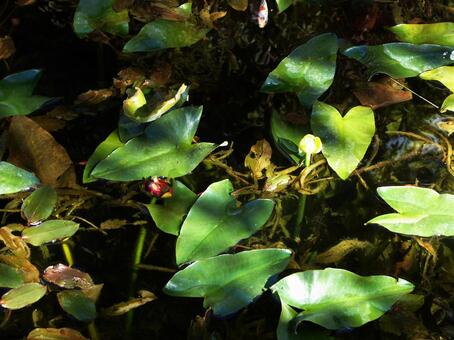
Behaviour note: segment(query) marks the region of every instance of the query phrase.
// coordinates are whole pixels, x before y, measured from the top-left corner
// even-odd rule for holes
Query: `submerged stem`
[[[299,199],[295,224],[295,232],[294,237],[295,241],[299,243],[301,240],[300,235],[302,227],[305,212],[306,200],[306,195],[302,194]],[[311,155],[310,153],[306,153],[305,158],[305,167],[309,167],[311,162]]]

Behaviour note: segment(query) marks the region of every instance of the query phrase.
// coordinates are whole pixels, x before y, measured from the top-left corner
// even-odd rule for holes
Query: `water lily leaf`
[[[0,287],[5,288],[16,288],[23,284],[24,282],[21,272],[21,271],[14,267],[1,263],[0,264]]]
[[[115,0],[99,0],[95,1],[89,0],[80,0],[74,16],[74,20],[73,24],[75,33],[82,38],[86,36],[93,31],[98,30],[110,33],[116,35],[127,35],[129,28],[129,20],[128,11],[124,10],[119,12],[115,12],[112,7]]]
[[[201,117],[202,107],[184,107],[170,112],[156,121],[151,122],[145,131],[144,135],[131,139],[123,146],[115,150],[107,157],[96,165],[91,175],[94,177],[117,181],[125,181],[138,180],[152,176],[161,176],[173,178],[185,175],[193,170],[209,153],[215,149],[216,145],[211,143],[203,143],[191,144]]]
[[[230,194],[234,189],[229,179],[211,184],[201,195],[193,205],[182,225],[176,245],[176,260],[177,264],[181,264],[190,261],[198,260],[219,254],[235,244],[242,239],[249,237],[261,228],[266,222],[272,213],[274,206],[274,201],[267,199],[259,199],[248,202],[237,208],[236,201]]]
[[[385,200],[397,213],[387,214],[376,217],[365,224],[380,224],[389,230],[397,233],[427,237],[437,235],[454,236],[454,195],[446,194],[439,194],[435,191],[431,189],[411,186],[389,186],[377,188],[378,195]]]
[[[400,24],[389,28],[397,37],[401,41],[416,44],[436,44],[454,47],[454,23],[450,22],[440,22],[442,23],[422,24]]]
[[[204,308],[212,307],[215,315],[224,316],[234,313],[247,305],[259,295],[270,277],[279,273],[285,269],[290,259],[291,252],[286,249],[261,249],[241,252],[233,255],[222,255],[197,261],[174,275],[164,288],[165,293],[173,296],[196,297],[204,297]]]
[[[30,332],[25,340],[90,340],[85,337],[79,332],[73,329],[69,328],[36,328]]]
[[[58,293],[57,296],[58,301],[63,310],[75,318],[80,321],[90,321],[96,319],[96,307],[94,302],[89,298],[80,290],[66,290]]]
[[[357,166],[364,156],[375,132],[374,112],[369,107],[359,106],[350,109],[344,117],[333,107],[327,104],[317,101],[314,105],[311,120],[311,125],[314,132],[322,141],[322,151],[330,166],[341,178],[345,180]]]
[[[197,195],[194,193],[182,183],[178,181],[175,181],[173,187],[173,193],[172,197],[168,199],[164,199],[162,205],[156,204],[148,204],[146,206],[156,225],[160,230],[173,235],[178,235],[184,217],[197,199]]]
[[[98,163],[104,159],[115,150],[125,144],[120,140],[118,130],[115,130],[98,146],[88,160],[83,173],[83,183],[88,183],[98,180],[91,176],[91,172]]]
[[[0,81],[0,117],[22,115],[30,114],[39,108],[45,103],[52,99],[47,97],[33,95],[33,92],[41,76],[42,71],[37,69],[29,70],[9,75]]]
[[[44,220],[48,218],[51,214],[56,204],[57,200],[57,192],[52,187],[48,186],[44,186],[34,191],[30,196],[25,199],[21,207],[21,211],[23,215],[27,220],[28,225],[33,225],[39,223]]]
[[[327,268],[323,270],[311,270],[300,272],[287,276],[271,287],[273,291],[278,293],[281,300],[286,304],[303,310],[297,317],[298,321],[310,321],[329,329],[338,329],[350,327],[358,327],[383,315],[397,301],[404,295],[410,293],[414,287],[411,283],[405,280],[382,275],[364,277],[342,269]]]
[[[59,220],[50,220],[43,223],[38,226],[26,228],[22,233],[22,237],[26,242],[31,244],[35,246],[39,246],[43,244],[57,240],[63,239],[71,236],[75,234],[79,227],[79,224],[71,221]]]
[[[261,88],[261,91],[270,93],[279,92],[296,92],[302,105],[311,106],[331,85],[334,78],[336,67],[336,61],[338,46],[337,36],[332,33],[324,33],[313,38],[306,43],[298,47],[282,60],[275,70],[270,73]]]
[[[443,66],[429,71],[427,71],[419,75],[419,77],[425,80],[433,80],[441,82],[444,86],[445,86],[452,92],[454,92],[454,66]]]
[[[63,288],[70,289],[78,288],[85,289],[91,288],[94,284],[92,279],[89,274],[86,273],[74,268],[72,268],[63,264],[59,264],[47,267],[43,274],[43,278],[47,281],[56,285]]]
[[[27,190],[39,184],[39,179],[33,174],[27,171],[17,167],[7,162],[1,161],[0,164],[0,194],[10,194],[18,192]]]
[[[451,94],[446,98],[442,104],[441,109],[440,107],[440,112],[445,113],[443,112],[450,111],[454,112],[454,94]]]
[[[3,295],[0,299],[0,305],[5,308],[13,310],[20,309],[34,303],[39,300],[46,294],[47,288],[39,283],[26,283],[16,288],[12,289]]]
[[[454,48],[430,44],[418,45],[407,43],[390,43],[381,45],[371,46],[364,45],[351,47],[342,52],[348,57],[355,59],[364,64],[368,67],[370,76],[372,76],[378,73],[383,73],[395,78],[403,78],[416,76],[426,71],[454,63]]]

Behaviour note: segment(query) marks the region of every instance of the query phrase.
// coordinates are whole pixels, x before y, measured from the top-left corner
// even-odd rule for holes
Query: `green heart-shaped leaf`
[[[296,92],[302,105],[309,106],[323,94],[331,85],[334,78],[336,67],[336,61],[338,46],[337,36],[332,33],[324,33],[313,38],[306,43],[298,47],[293,51],[284,59],[280,63],[269,75],[262,86],[261,91],[270,93],[277,92]]]
[[[379,216],[367,222],[367,224],[377,223],[383,226],[389,230],[397,233],[427,237],[438,235],[449,236],[454,236],[454,195],[446,194],[439,194],[435,191],[431,189],[411,186],[390,186],[388,187],[381,187],[377,189],[378,194],[398,213],[387,214]]]
[[[446,98],[442,104],[441,109],[440,107],[440,112],[445,113],[443,112],[450,111],[454,112],[454,94],[452,94],[447,97]]]
[[[440,22],[442,23],[424,24],[400,24],[389,28],[397,37],[401,41],[416,44],[436,44],[454,47],[454,23],[450,22]]]
[[[188,212],[190,208],[197,199],[197,195],[179,181],[175,181],[173,188],[173,193],[171,198],[164,200],[162,205],[156,204],[150,204],[146,205],[147,208],[155,223],[158,228],[167,233],[175,235],[178,235],[184,217]]]
[[[409,293],[413,290],[414,286],[406,280],[381,275],[364,277],[342,269],[327,268],[323,270],[310,270],[293,274],[282,279],[270,289],[278,293],[281,300],[288,305],[304,310],[297,317],[298,321],[310,321],[329,329],[338,329],[350,327],[358,327],[383,315],[397,301],[404,295]]]
[[[237,208],[235,199],[229,194],[233,191],[233,187],[229,179],[211,184],[202,194],[197,200],[189,212],[181,228],[180,233],[176,245],[176,260],[178,264],[201,259],[216,255],[224,251],[235,244],[239,241],[252,235],[264,225],[270,216],[273,210],[274,202],[268,199],[259,199],[252,201],[246,203],[239,208]]]
[[[27,190],[39,184],[39,180],[36,176],[31,173],[27,171],[17,167],[7,162],[0,161],[0,194],[10,194],[18,192]]]
[[[370,76],[379,73],[383,73],[396,78],[414,77],[421,73],[435,68],[454,63],[454,48],[444,46],[427,44],[421,45],[417,45],[406,43],[390,43],[382,45],[370,46],[364,45],[351,47],[345,50],[343,54],[364,64],[368,67]]]
[[[1,263],[0,264],[0,287],[5,288],[16,288],[23,284],[24,282],[23,277],[20,270],[11,266]]]
[[[0,299],[0,305],[5,308],[13,310],[20,309],[34,303],[39,300],[46,294],[47,288],[39,283],[26,283],[16,288],[12,289],[3,295]]]
[[[255,298],[262,293],[263,288],[270,277],[279,273],[285,269],[290,259],[291,252],[286,249],[264,249],[241,252],[233,255],[222,255],[197,261],[181,271],[177,272],[165,286],[164,291],[167,295],[190,297],[204,297],[204,307],[212,307],[215,314],[219,316],[225,316],[233,313],[246,306]]]
[[[170,112],[159,119],[150,123],[146,129],[144,135],[131,139],[123,146],[116,149],[107,157],[98,163],[92,172],[90,176],[117,181],[124,181],[139,180],[151,176],[161,176],[174,178],[185,175],[190,172],[211,152],[215,149],[216,145],[211,143],[203,143],[191,144],[201,117],[202,107],[184,107]]]
[[[316,102],[313,107],[311,122],[312,129],[317,136],[321,138],[322,142],[322,151],[330,166],[342,179],[346,179],[357,166],[364,156],[375,132],[374,112],[369,107],[359,106],[350,109],[344,117],[333,107],[327,104],[320,102]]]
[[[58,301],[63,310],[75,318],[80,321],[93,321],[96,317],[96,307],[94,302],[89,298],[80,290],[66,290],[58,293],[57,295]]]
[[[441,82],[444,86],[445,86],[452,92],[454,92],[454,66],[444,66],[428,71],[427,71],[419,75],[419,77],[425,80],[433,80]]]
[[[52,99],[47,97],[34,95],[32,94],[41,76],[41,70],[33,69],[9,75],[0,81],[0,117],[22,115],[27,115],[37,110],[45,103]]]
[[[59,220],[49,220],[37,226],[33,227],[26,228],[22,233],[22,237],[26,242],[31,244],[35,246],[40,246],[40,245],[69,237],[75,234],[79,227],[79,224],[71,221]]]
[[[129,30],[129,20],[128,11],[124,10],[119,12],[115,12],[112,7],[115,0],[99,0],[95,1],[91,0],[80,0],[74,16],[74,20],[73,24],[75,33],[81,38],[96,30],[102,31],[117,35],[127,35]]]
[[[52,187],[48,186],[44,186],[34,191],[30,196],[25,199],[21,207],[21,211],[23,215],[27,220],[27,223],[30,225],[36,224],[48,218],[51,214],[56,204],[57,200],[57,192]]]

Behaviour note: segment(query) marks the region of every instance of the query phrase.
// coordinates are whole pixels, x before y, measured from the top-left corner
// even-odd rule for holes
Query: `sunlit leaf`
[[[84,37],[93,31],[98,30],[118,35],[124,35],[128,34],[129,26],[129,20],[128,11],[124,10],[119,12],[115,12],[112,7],[115,0],[99,0],[95,1],[89,0],[80,0],[74,16],[74,20],[73,24],[75,33],[80,37]]]
[[[425,80],[433,80],[438,81],[448,88],[451,92],[454,92],[454,66],[444,66],[428,71],[427,71],[419,75],[419,77]]]
[[[83,289],[92,287],[94,284],[92,279],[89,274],[86,273],[74,268],[72,268],[63,264],[59,264],[50,266],[45,269],[43,274],[43,278],[47,281],[56,285],[63,288],[70,289],[79,288],[83,288]]]
[[[383,73],[396,78],[403,78],[416,76],[423,72],[454,63],[454,48],[443,46],[427,44],[421,45],[416,45],[408,43],[390,43],[381,45],[371,46],[366,45],[356,46],[346,49],[343,54],[364,64],[368,67],[370,76],[379,73]]]
[[[357,166],[364,156],[375,132],[375,128],[374,113],[369,107],[359,106],[350,109],[344,117],[333,107],[327,104],[317,101],[314,105],[311,120],[311,125],[314,132],[322,141],[322,151],[330,166],[342,179],[346,179]]]
[[[57,192],[52,187],[48,186],[44,186],[34,191],[30,196],[25,199],[21,207],[21,211],[23,215],[27,220],[28,224],[31,225],[36,224],[48,218],[51,214],[56,204],[57,200]]]
[[[358,327],[383,315],[397,301],[404,295],[410,293],[414,288],[412,284],[404,280],[382,275],[364,277],[342,269],[327,268],[323,270],[310,270],[293,274],[282,279],[270,289],[278,293],[280,298],[284,303],[302,310],[297,317],[298,321],[310,321],[329,329],[338,329],[350,327]]]
[[[88,338],[84,337],[81,333],[73,329],[69,328],[36,328],[30,332],[25,340],[88,340]]]
[[[167,233],[175,235],[178,235],[184,217],[188,212],[190,208],[197,199],[197,195],[179,181],[175,181],[173,187],[173,193],[172,198],[164,199],[162,205],[158,204],[150,204],[146,205],[147,208],[155,223],[158,228]]]
[[[164,291],[167,295],[190,297],[204,297],[204,307],[212,307],[215,314],[219,316],[225,316],[235,312],[249,304],[259,295],[270,277],[279,273],[285,269],[290,259],[291,252],[286,249],[264,249],[241,252],[233,255],[222,255],[197,261],[181,271],[177,272],[165,286]]]
[[[58,293],[57,295],[58,301],[63,310],[75,318],[80,321],[90,321],[96,318],[96,307],[94,302],[89,298],[80,290],[66,290]]]
[[[31,244],[35,246],[39,246],[46,243],[51,242],[69,237],[75,234],[79,227],[79,224],[71,221],[61,220],[49,220],[39,225],[34,227],[30,227],[26,229],[22,232],[22,237],[26,242]]]
[[[0,81],[0,117],[20,115],[26,115],[40,108],[45,103],[52,99],[47,97],[33,95],[33,92],[41,76],[41,70],[35,69],[29,70],[9,75]]]
[[[16,288],[23,284],[24,282],[21,272],[18,269],[8,265],[1,263],[0,264],[0,287],[7,288]]]
[[[436,44],[454,47],[454,22],[440,22],[442,23],[422,24],[400,24],[389,28],[397,37],[401,41],[416,44]]]
[[[26,283],[16,288],[12,289],[3,295],[0,299],[0,303],[2,307],[13,310],[20,309],[34,303],[39,300],[46,294],[47,288],[39,283]]]
[[[7,162],[0,161],[0,194],[9,194],[27,190],[39,184],[39,179],[33,174],[27,171],[17,167]]]
[[[174,178],[185,175],[193,170],[217,145],[210,143],[203,143],[191,144],[199,123],[202,111],[202,107],[184,107],[170,112],[159,119],[150,123],[143,135],[130,140],[123,146],[115,150],[107,157],[96,165],[91,175],[95,177],[116,181],[125,181],[138,180],[152,176],[161,176]]]
[[[261,228],[266,222],[270,216],[273,210],[274,202],[268,199],[259,199],[245,203],[238,209],[235,199],[229,194],[233,191],[233,187],[229,179],[211,184],[201,195],[193,205],[182,225],[176,245],[176,260],[177,264],[181,264],[190,261],[198,260],[219,254],[235,244],[242,239],[249,237]]]
[[[337,36],[332,33],[324,33],[313,38],[306,43],[298,47],[282,60],[275,70],[270,73],[261,88],[261,91],[270,93],[277,92],[296,92],[302,105],[310,106],[329,88],[333,81],[336,68],[336,61],[338,46]]]
[[[454,112],[454,94],[451,94],[446,98],[442,104],[441,109],[440,107],[440,112],[445,113],[443,112],[450,111]]]
[[[387,214],[379,216],[367,222],[367,224],[379,224],[392,231],[397,233],[427,237],[437,235],[450,236],[454,236],[454,195],[446,194],[439,194],[435,191],[431,189],[411,186],[391,186],[387,187],[381,187],[377,189],[378,194],[398,213]]]

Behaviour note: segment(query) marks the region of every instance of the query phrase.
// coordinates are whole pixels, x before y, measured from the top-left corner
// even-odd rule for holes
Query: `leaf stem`
[[[299,199],[295,223],[295,228],[294,239],[298,244],[301,240],[300,236],[303,222],[305,213],[306,199],[306,195],[302,194]],[[305,159],[305,166],[306,168],[310,166],[311,160],[311,154],[307,153],[306,152]]]

